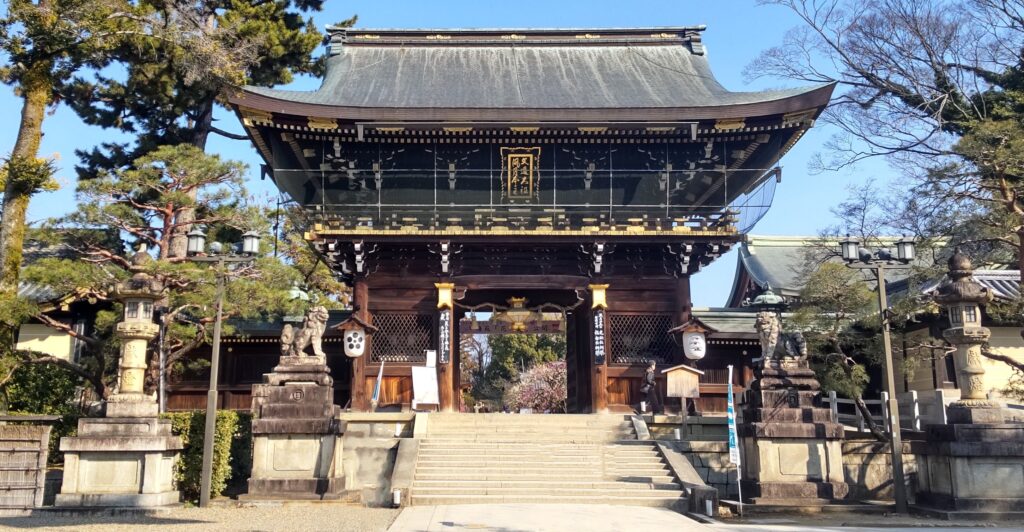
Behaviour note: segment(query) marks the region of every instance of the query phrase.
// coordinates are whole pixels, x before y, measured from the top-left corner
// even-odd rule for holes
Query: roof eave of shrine
[[[747,120],[778,115],[798,115],[802,119],[816,119],[828,103],[835,88],[835,83],[812,87],[767,93],[778,96],[739,103],[676,107],[565,108],[507,107],[482,108],[478,107],[453,108],[437,107],[362,107],[329,105],[296,101],[291,96],[298,91],[281,91],[248,87],[230,92],[227,96],[229,102],[237,108],[244,119],[248,118],[271,125],[275,119],[294,118],[323,121],[334,121],[334,126],[400,122],[425,126],[436,125],[440,127],[456,122],[476,123],[499,122],[523,126],[538,126],[551,125],[557,127],[577,123],[600,124],[626,123]]]

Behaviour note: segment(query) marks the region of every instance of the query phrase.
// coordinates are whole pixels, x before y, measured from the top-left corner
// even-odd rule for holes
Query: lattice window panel
[[[611,361],[616,364],[646,363],[650,358],[662,363],[670,362],[675,347],[668,332],[672,325],[672,316],[668,314],[609,314]]]
[[[375,313],[373,317],[373,323],[379,330],[373,334],[371,348],[373,362],[425,363],[425,350],[434,349],[434,319],[433,315],[410,313]]]

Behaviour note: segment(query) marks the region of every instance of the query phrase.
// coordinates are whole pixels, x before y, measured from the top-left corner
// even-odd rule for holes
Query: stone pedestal
[[[1024,424],[953,424],[928,426],[926,442],[913,442],[912,449],[918,461],[918,473],[917,508],[930,513],[939,513],[946,517],[1024,517]]]
[[[344,493],[344,475],[341,465],[343,424],[338,418],[339,408],[333,402],[333,381],[330,376],[325,357],[311,356],[282,356],[272,373],[264,375],[264,383],[253,386],[253,414],[252,429],[254,442],[252,475],[248,482],[248,498],[267,499],[314,499],[339,498]]]
[[[826,503],[846,496],[849,488],[844,481],[842,450],[843,427],[834,420],[830,410],[821,406],[819,384],[812,371],[803,363],[792,360],[772,360],[751,385],[744,410],[744,422],[739,428],[743,457],[743,495],[757,504],[805,506]]]
[[[108,415],[112,412],[120,414],[139,413],[134,417],[85,418],[79,421],[77,437],[61,438],[60,450],[66,453],[62,488],[55,501],[56,506],[144,507],[161,506],[179,502],[179,492],[173,488],[173,470],[178,451],[183,447],[180,437],[172,436],[170,420],[160,420],[151,414],[157,407],[151,398],[143,395],[144,400],[128,395],[122,398],[116,395],[108,401]]]
[[[158,326],[150,321],[152,302],[161,292],[151,286],[152,281],[146,274],[136,274],[132,279],[118,285],[115,290],[133,310],[132,316],[117,324],[116,333],[122,341],[118,392],[106,400],[106,418],[80,418],[77,437],[61,438],[60,449],[66,453],[62,488],[55,501],[55,506],[149,507],[179,503],[179,492],[173,487],[173,468],[179,452],[183,447],[181,438],[171,435],[171,421],[158,419],[158,406],[154,397],[145,394],[143,385],[148,341],[158,334]],[[149,307],[143,307],[141,302],[148,302]]]

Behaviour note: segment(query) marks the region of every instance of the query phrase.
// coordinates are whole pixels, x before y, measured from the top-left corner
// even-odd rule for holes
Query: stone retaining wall
[[[351,413],[345,412],[338,416],[347,424],[343,442],[343,465],[345,473],[345,487],[350,493],[358,494],[362,503],[368,506],[391,506],[391,479],[401,438],[413,437],[415,413]]]
[[[706,484],[717,489],[721,499],[733,499],[737,498],[736,467],[729,463],[727,441],[671,441],[665,443],[686,456],[690,461],[697,473]]]
[[[842,448],[845,479],[849,486],[849,494],[847,498],[851,500],[893,500],[891,457],[889,444],[870,440],[843,441]],[[917,474],[917,463],[915,455],[911,453],[911,443],[904,442],[903,462],[904,476],[907,484],[908,499],[913,502],[914,487]]]
[[[652,439],[661,440],[676,440],[675,429],[680,429],[681,439],[691,441],[727,441],[727,419],[723,416],[688,416],[684,418],[679,416],[668,416],[658,415],[644,417]]]

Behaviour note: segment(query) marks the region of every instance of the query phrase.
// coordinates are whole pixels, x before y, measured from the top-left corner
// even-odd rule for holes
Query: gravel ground
[[[199,531],[341,531],[376,532],[385,531],[396,518],[400,510],[375,508],[338,504],[292,503],[280,505],[265,505],[241,507],[224,506],[202,509],[193,507],[162,510],[152,515],[112,515],[66,516],[43,513],[29,517],[0,518],[0,530],[17,530],[21,529],[79,531],[146,531],[150,530]]]

